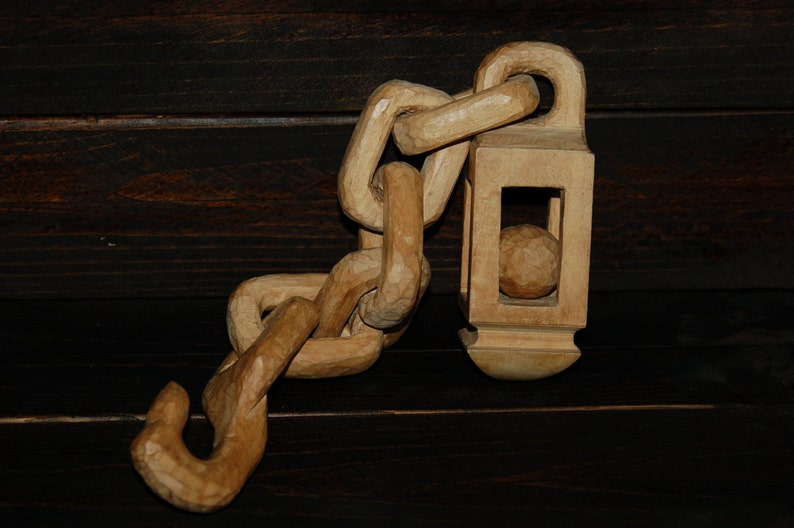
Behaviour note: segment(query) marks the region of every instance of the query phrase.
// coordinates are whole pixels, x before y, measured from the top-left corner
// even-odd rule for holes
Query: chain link
[[[345,213],[360,225],[360,249],[343,257],[328,274],[280,274],[253,278],[240,284],[230,297],[227,309],[228,333],[233,349],[205,388],[203,405],[216,431],[216,450],[206,462],[192,457],[180,439],[189,408],[185,391],[172,382],[159,394],[146,418],[146,426],[132,446],[134,465],[154,491],[173,504],[193,511],[210,511],[226,505],[242,487],[264,451],[266,436],[266,396],[269,386],[282,371],[287,377],[310,378],[338,376],[362,372],[377,360],[383,348],[396,342],[405,332],[430,281],[430,267],[423,253],[423,229],[437,220],[443,212],[468,155],[470,136],[517,121],[534,111],[538,103],[537,87],[528,73],[544,73],[537,43],[507,45],[487,57],[476,74],[474,89],[453,97],[439,90],[405,81],[390,81],[377,88],[369,98],[352,135],[339,174],[339,201]],[[400,161],[377,168],[390,134],[405,155],[430,152],[420,170]],[[246,460],[234,459],[234,449],[245,451]]]
[[[417,301],[423,260],[422,179],[418,171],[407,163],[393,162],[384,167],[383,176],[384,208],[381,267],[374,296],[362,301],[359,306],[359,313],[364,322],[375,328],[386,329],[400,324],[412,310]]]
[[[552,82],[554,90],[554,104],[547,114],[531,122],[534,128],[552,125],[556,127],[584,130],[584,116],[586,89],[583,66],[569,51],[556,45],[542,42],[515,42],[504,45],[487,55],[476,72],[474,82],[474,92],[476,93],[501,84],[511,76],[521,74],[536,74],[544,77]]]
[[[476,88],[452,97],[436,89],[403,81],[390,81],[377,88],[369,98],[351,138],[339,174],[339,200],[346,214],[360,223],[362,249],[345,256],[328,274],[271,275],[252,279],[241,284],[230,297],[227,313],[228,333],[236,355],[241,356],[263,331],[262,315],[295,295],[313,300],[319,312],[319,324],[293,360],[285,375],[289,377],[322,377],[355,373],[369,367],[378,357],[384,344],[390,345],[404,333],[409,319],[429,283],[430,267],[422,254],[423,228],[436,220],[444,210],[468,152],[468,137],[516,121],[535,111],[539,98],[537,88],[530,75],[519,75],[525,71],[524,50],[505,47],[488,56],[478,72]],[[436,150],[424,161],[421,172],[404,162],[393,162],[375,169],[391,133],[397,145],[406,155]]]
[[[400,151],[407,155],[419,154],[439,148],[488,130],[510,123],[527,116],[536,109],[539,99],[538,88],[530,75],[517,75],[502,83],[474,93],[468,92],[456,96],[454,101],[441,106],[403,115],[395,121],[393,129],[394,141]]]
[[[373,178],[396,119],[402,114],[439,106],[453,101],[452,97],[442,91],[416,84],[398,80],[385,83],[375,90],[368,100],[355,128],[343,160],[338,177],[338,192],[340,204],[349,217],[369,230],[383,232],[383,202],[378,198],[379,190],[373,190]],[[438,186],[451,192],[463,166],[468,153],[468,144],[463,143],[447,147],[431,154],[423,165],[421,172],[426,190]],[[424,206],[424,224],[428,225],[440,216],[448,197]]]

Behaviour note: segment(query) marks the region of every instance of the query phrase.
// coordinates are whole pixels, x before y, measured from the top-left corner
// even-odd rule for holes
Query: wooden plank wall
[[[65,298],[226,296],[238,282],[258,274],[326,270],[355,246],[355,226],[343,217],[336,200],[336,174],[358,113],[371,90],[386,80],[400,78],[454,92],[469,87],[478,62],[491,50],[509,41],[542,40],[569,47],[584,63],[588,79],[587,135],[597,159],[591,282],[593,289],[794,288],[794,208],[791,204],[794,156],[794,8],[784,0],[666,2],[649,0],[436,2],[215,1],[71,1],[4,3],[0,10],[0,298]],[[426,252],[434,270],[433,292],[455,292],[459,270],[462,199],[459,187],[443,220],[429,231]]]

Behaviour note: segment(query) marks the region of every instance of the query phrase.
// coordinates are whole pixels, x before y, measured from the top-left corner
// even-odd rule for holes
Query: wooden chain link
[[[423,251],[422,177],[415,168],[405,163],[395,162],[385,166],[383,174],[383,190],[384,194],[383,221],[384,229],[380,271],[375,294],[359,303],[359,314],[364,322],[375,328],[386,329],[399,325],[415,307],[420,286],[420,280],[423,261]]]
[[[396,119],[402,114],[439,106],[453,101],[452,97],[436,89],[403,81],[396,80],[385,83],[375,90],[368,100],[355,128],[343,160],[338,177],[338,196],[343,209],[349,217],[369,230],[383,232],[383,203],[378,197],[379,190],[373,191],[373,177]],[[442,200],[424,204],[424,222],[426,226],[440,216],[468,155],[468,146],[466,142],[446,147],[430,155],[421,169],[425,190],[440,188]]]
[[[280,305],[265,319],[263,332],[242,355],[230,354],[209,382],[203,394],[203,407],[215,432],[214,451],[207,460],[196,459],[187,449],[182,439],[182,431],[189,416],[189,400],[185,390],[172,381],[159,393],[146,416],[146,426],[131,445],[133,464],[149,486],[161,497],[178,507],[197,512],[209,512],[223,507],[235,497],[262,457],[267,439],[267,391],[308,337],[319,319],[314,302],[294,296]]]
[[[242,282],[229,298],[226,324],[233,349],[209,382],[203,394],[203,407],[215,431],[214,451],[206,461],[192,457],[180,437],[190,409],[186,392],[172,381],[159,393],[146,417],[146,425],[131,446],[134,465],[150,487],[165,500],[181,508],[204,513],[224,507],[235,497],[263,455],[267,438],[266,407],[268,388],[282,372],[289,377],[312,378],[348,375],[366,370],[377,360],[384,346],[392,345],[405,331],[430,281],[430,267],[423,254],[423,229],[440,218],[466,159],[471,136],[519,120],[534,111],[538,103],[537,87],[529,75],[508,76],[535,72],[525,65],[527,50],[519,46],[490,54],[476,76],[475,90],[453,97],[436,89],[403,81],[390,81],[377,88],[369,98],[351,138],[339,174],[339,199],[345,213],[361,225],[362,249],[344,256],[328,274],[267,275]],[[408,155],[432,151],[420,170],[400,161],[377,168],[390,133],[401,151]]]
[[[482,132],[511,123],[531,113],[538,106],[539,96],[537,86],[530,75],[518,75],[495,86],[476,92],[468,91],[455,96],[455,100],[444,105],[417,112],[402,115],[394,122],[393,135],[395,143],[402,152],[407,155],[420,154],[469,137]]]

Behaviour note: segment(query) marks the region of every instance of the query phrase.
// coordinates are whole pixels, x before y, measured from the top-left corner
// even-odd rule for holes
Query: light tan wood
[[[365,371],[377,361],[385,345],[384,332],[361,324],[351,335],[344,332],[340,337],[316,338],[308,339],[290,365],[284,376],[292,378],[313,379],[352,375]]]
[[[523,74],[535,74],[546,78],[552,83],[555,99],[552,108],[547,114],[532,121],[531,126],[535,128],[549,126],[584,130],[586,86],[583,66],[570,51],[560,46],[543,42],[513,42],[505,45],[493,51],[481,63],[475,75],[474,91],[478,92],[499,85],[512,75]]]
[[[413,307],[400,324],[385,330],[375,329],[363,322],[356,309],[339,337],[309,338],[294,359],[285,374],[286,377],[312,379],[352,375],[365,371],[375,363],[383,350],[397,342],[406,332],[422,298],[429,285],[431,275],[429,263],[423,257],[418,295]],[[369,292],[361,297],[360,304],[365,302],[376,294],[376,290]]]
[[[423,258],[419,290],[416,302],[411,311],[401,323],[384,331],[384,340],[383,347],[388,348],[399,340],[407,330],[419,306],[419,303],[423,297],[429,285],[431,277],[431,268],[426,258]],[[355,317],[351,319],[351,332],[354,334],[358,332],[358,325],[367,326],[360,317]],[[375,292],[371,292],[362,297],[362,302],[365,302],[367,297],[374,295]]]
[[[344,328],[360,297],[376,285],[381,266],[381,248],[373,248],[348,254],[327,274],[299,274],[287,275],[277,274],[260,277],[243,282],[231,295],[227,312],[227,324],[229,336],[235,350],[245,350],[265,331],[261,313],[277,308],[286,299],[296,295],[314,300],[319,312],[326,317],[318,317],[318,326],[311,338],[307,339],[286,370],[285,376],[293,378],[320,378],[354,374],[367,369],[377,360],[383,347],[383,336],[381,331],[361,329],[354,335],[344,335]],[[324,324],[323,334],[318,336],[319,322]]]
[[[209,512],[224,507],[237,495],[261,459],[267,439],[267,390],[286,366],[317,324],[318,314],[313,302],[300,298],[294,298],[284,302],[266,318],[264,332],[242,356],[232,353],[209,382],[203,394],[204,409],[215,431],[214,450],[207,460],[199,460],[188,451],[182,439],[182,432],[189,414],[188,394],[177,384],[171,381],[159,394],[147,414],[145,427],[132,443],[131,450],[134,466],[151,488],[164,499],[181,508],[197,512]]]
[[[362,296],[377,286],[382,265],[382,248],[371,248],[350,253],[341,259],[332,269],[327,280],[319,292],[315,300],[320,312],[320,323],[312,336],[316,338],[336,337],[340,335],[345,325]]]
[[[424,184],[423,210],[424,224],[426,228],[438,221],[446,207],[456,183],[460,175],[468,155],[470,142],[466,140],[450,145],[427,156],[422,165],[421,172]]]
[[[459,335],[471,358],[482,371],[494,378],[513,381],[529,381],[541,379],[554,375],[569,367],[579,359],[581,353],[572,343],[573,332],[563,331],[557,332],[544,326],[515,328],[508,328],[498,325],[479,325],[475,331],[464,329],[460,331]]]
[[[273,309],[290,297],[299,296],[314,300],[320,313],[320,321],[312,336],[318,338],[335,337],[339,335],[360,298],[377,285],[381,267],[381,247],[376,247],[347,254],[337,263],[329,274],[276,274],[259,277],[241,283],[231,295],[227,308],[227,330],[234,349],[239,352],[246,349],[263,332],[262,313]]]
[[[431,270],[428,260],[423,257],[421,278],[419,292],[417,299],[416,305],[402,323],[394,327],[384,331],[384,342],[383,347],[386,348],[397,342],[408,328],[420,301],[423,297],[429,285],[431,274]],[[383,235],[361,228],[358,231],[359,249],[377,247],[382,247],[383,243]],[[361,318],[354,316],[351,320],[351,329],[353,334],[358,333],[356,325],[365,325]],[[361,298],[361,302],[366,302],[366,299],[374,294],[374,292],[370,292]]]
[[[422,213],[423,197],[423,185],[421,176],[415,168],[405,163],[395,162],[385,165],[383,173],[384,207],[384,228],[382,244],[381,268],[378,277],[377,288],[374,295],[362,300],[359,305],[359,316],[370,326],[380,329],[388,329],[401,323],[416,305],[420,284],[423,256],[423,217]]]
[[[549,295],[557,286],[559,278],[559,242],[548,230],[533,225],[522,224],[506,227],[500,232],[499,257],[499,288],[507,297],[529,299],[539,298]]]
[[[302,297],[313,301],[329,275],[322,273],[302,273],[300,274],[274,274],[252,278],[238,285],[229,297],[226,315],[227,331],[232,347],[238,354],[243,354],[260,335],[264,328],[262,320],[263,314],[272,310],[291,297]]]
[[[326,335],[318,338],[317,331],[303,345],[285,371],[285,377],[311,379],[355,374],[370,368],[379,357],[383,348],[394,344],[405,332],[418,303],[429,285],[430,267],[426,259],[422,259],[419,291],[413,307],[401,323],[383,332],[365,325],[354,309],[360,298],[365,299],[371,295],[362,296],[361,291],[369,291],[376,286],[381,269],[382,236],[373,235],[372,241],[377,246],[349,254],[336,265],[330,274],[277,274],[258,277],[241,283],[230,296],[227,312],[227,324],[230,340],[236,351],[244,351],[258,338],[264,329],[261,313],[273,310],[290,297],[299,296],[314,300],[320,312],[330,314],[325,317]]]
[[[470,137],[475,134],[511,123],[528,115],[536,109],[539,101],[539,94],[534,80],[528,75],[518,75],[503,83],[434,108],[418,111],[400,116],[394,123],[393,134],[396,146],[406,155],[416,155],[445,146]]]
[[[472,143],[468,177],[465,183],[465,211],[460,301],[466,318],[477,330],[462,330],[460,336],[470,356],[483,371],[496,378],[517,380],[536,379],[560,372],[576,361],[580,353],[573,341],[573,334],[586,324],[594,160],[586,144],[584,132],[584,76],[582,66],[566,49],[543,43],[516,43],[501,48],[485,59],[475,78],[475,91],[503,82],[508,76],[521,73],[546,75],[555,87],[555,101],[548,115],[480,134]],[[559,240],[559,276],[556,287],[544,296],[531,299],[507,295],[500,290],[500,256],[501,204],[503,188],[530,187],[556,191],[548,206],[549,217],[546,229]]]
[[[358,249],[367,249],[375,247],[382,247],[382,233],[371,231],[360,227],[358,231]]]
[[[244,282],[230,295],[226,322],[233,349],[204,389],[203,407],[215,430],[214,451],[206,461],[190,455],[181,438],[190,405],[184,389],[172,382],[161,391],[148,412],[144,429],[131,446],[134,466],[153,490],[174,505],[198,512],[213,511],[231,502],[262,457],[267,439],[267,391],[279,374],[307,379],[360,373],[376,362],[384,346],[391,345],[405,332],[430,281],[430,267],[423,255],[423,229],[440,218],[470,149],[470,173],[464,184],[465,208],[460,302],[467,318],[476,329],[459,333],[470,356],[485,373],[506,380],[535,379],[555,374],[580,357],[572,335],[585,324],[586,313],[593,175],[593,159],[584,137],[584,79],[582,67],[566,49],[544,43],[512,43],[486,57],[475,78],[474,90],[452,98],[443,92],[403,81],[391,81],[377,88],[368,101],[353,134],[339,174],[339,199],[345,213],[359,223],[359,250],[344,257],[328,274],[269,275]],[[545,229],[518,225],[501,231],[501,190],[511,187],[538,187],[552,190]],[[504,127],[534,110],[539,97],[531,74],[545,75],[555,87],[555,102],[548,115]],[[419,170],[398,161],[376,168],[391,132],[400,148],[412,154],[433,150]]]
[[[382,204],[372,191],[372,180],[395,121],[400,114],[440,105],[452,101],[452,97],[438,90],[404,81],[395,80],[385,83],[376,89],[368,100],[355,128],[343,160],[338,179],[338,193],[340,204],[347,215],[367,229],[378,232],[383,232],[383,217]],[[465,142],[435,152],[426,159],[421,171],[426,193],[432,189],[441,189],[429,195],[437,199],[424,204],[424,224],[428,225],[440,216],[466,158],[468,146]]]
[[[351,336],[348,323],[361,297],[376,286],[381,268],[382,248],[371,248],[348,254],[335,265],[314,301],[320,313],[318,326],[311,338],[307,340],[288,368],[285,375],[292,378],[322,378],[354,374],[367,369],[378,359],[383,347],[383,331],[370,328],[362,329],[356,334]]]

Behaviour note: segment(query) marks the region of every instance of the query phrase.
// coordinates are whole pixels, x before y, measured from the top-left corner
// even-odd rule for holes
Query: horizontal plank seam
[[[273,413],[268,416],[275,418],[322,417],[335,417],[400,416],[435,415],[476,414],[509,414],[575,412],[611,412],[673,410],[712,410],[716,408],[716,404],[694,404],[652,404],[630,405],[552,406],[504,408],[442,409],[389,409],[370,411],[346,411],[283,413]]]
[[[359,113],[338,114],[270,115],[234,115],[212,114],[190,115],[128,115],[50,116],[0,116],[0,131],[11,132],[46,130],[146,129],[240,128],[266,128],[312,126],[345,126],[354,125],[358,119]],[[784,108],[696,109],[698,108],[669,110],[658,109],[638,110],[631,109],[621,110],[594,110],[587,113],[587,119],[642,118],[682,118],[691,117],[794,114],[794,109]]]
[[[270,128],[312,126],[340,126],[355,125],[359,114],[329,115],[274,116],[257,116],[253,115],[235,116],[206,114],[208,115],[128,115],[106,116],[83,116],[79,117],[65,116],[7,117],[0,117],[0,131],[76,130],[133,129],[184,129],[207,128]]]
[[[766,405],[734,403],[721,404],[709,403],[692,403],[688,404],[648,404],[561,406],[520,407],[516,408],[430,409],[390,409],[351,411],[274,412],[268,414],[268,419],[317,418],[326,418],[404,416],[422,416],[476,414],[529,414],[616,412],[694,411],[737,409],[755,409],[759,407],[785,408],[794,406],[789,404],[770,404]],[[97,423],[114,422],[141,422],[145,420],[145,414],[111,414],[91,416],[57,415],[47,415],[8,417],[0,417],[0,425],[61,424]],[[205,422],[206,418],[203,414],[195,413],[190,415],[190,420]]]

